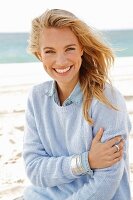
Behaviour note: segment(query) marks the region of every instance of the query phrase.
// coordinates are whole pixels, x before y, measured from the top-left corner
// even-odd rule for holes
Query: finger
[[[112,166],[114,164],[118,162],[122,159],[123,156],[120,156],[112,160],[108,161],[108,166]]]
[[[115,164],[120,161],[123,157],[123,153],[122,151],[121,155],[118,156],[118,154],[116,158],[115,156],[114,159],[110,157],[110,160],[109,158],[106,164],[106,167],[109,167]]]
[[[112,164],[114,164],[118,162],[122,159],[123,156],[122,156],[115,158],[112,162]]]
[[[120,149],[124,148],[125,141],[122,139],[119,144],[118,144]]]
[[[106,142],[107,145],[111,147],[112,146],[113,146],[117,143],[119,143],[122,139],[122,137],[121,136],[117,136],[113,138]]]
[[[123,150],[124,145],[124,141],[123,140],[118,144],[113,146],[114,150],[116,150],[116,152],[121,150],[122,148]]]
[[[119,146],[116,144],[113,146],[116,148],[116,152],[119,152],[120,150]]]
[[[120,140],[122,141],[118,144],[117,145],[117,149],[115,144],[113,147],[116,149],[116,152],[119,151],[124,148],[124,140]]]
[[[103,128],[100,128],[95,137],[94,140],[98,141],[97,142],[101,141],[101,140],[103,133]]]
[[[114,160],[115,159],[123,156],[123,150],[122,150],[118,152],[117,152],[112,155],[112,159]]]
[[[111,147],[109,151],[109,155],[111,155],[115,153],[116,151],[117,153],[117,149],[115,145]],[[119,150],[123,150],[124,146],[124,141],[123,140],[118,144]]]

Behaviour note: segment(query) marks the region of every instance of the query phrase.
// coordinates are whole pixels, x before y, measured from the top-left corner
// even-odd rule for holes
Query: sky
[[[133,29],[133,17],[132,4],[132,0],[11,0],[0,0],[0,32],[29,32],[31,27],[31,23],[32,19],[40,15],[47,9],[56,8],[60,8],[68,10],[72,12],[93,27],[100,30],[129,29]]]

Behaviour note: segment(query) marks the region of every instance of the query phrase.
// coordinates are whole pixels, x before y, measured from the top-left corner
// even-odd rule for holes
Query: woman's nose
[[[59,54],[58,56],[57,54],[56,61],[56,65],[59,66],[63,66],[67,64],[67,59],[65,55],[63,54]]]

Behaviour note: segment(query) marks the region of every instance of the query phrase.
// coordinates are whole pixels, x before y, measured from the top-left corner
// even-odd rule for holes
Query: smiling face
[[[40,50],[39,54],[43,63],[44,68],[47,73],[56,81],[58,85],[62,84],[69,87],[74,86],[75,86],[78,81],[79,77],[79,71],[81,66],[82,60],[81,56],[83,55],[83,51],[81,45],[80,45],[78,40],[74,33],[69,28],[65,27],[67,28],[44,28],[42,32],[40,34]]]

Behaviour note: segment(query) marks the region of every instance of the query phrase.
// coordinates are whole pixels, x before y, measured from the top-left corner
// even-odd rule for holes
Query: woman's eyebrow
[[[64,49],[74,46],[76,46],[76,44],[69,44],[65,46]],[[55,48],[53,47],[44,47],[43,50],[47,50],[47,49],[51,50],[55,50]]]
[[[68,45],[67,45],[63,48],[68,48],[72,46],[76,46],[76,44],[70,44]],[[54,50],[56,48],[50,47],[44,47],[43,50],[49,49]]]
[[[54,50],[54,48],[52,47],[44,47],[43,50],[50,49]]]
[[[65,48],[71,47],[72,46],[76,46],[76,44],[68,44],[70,45],[66,45]]]

